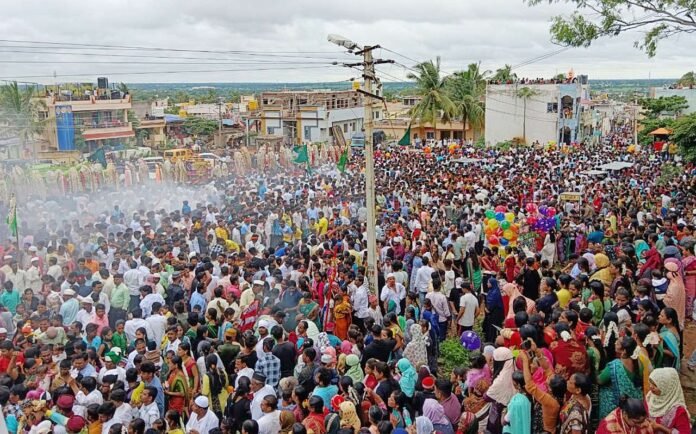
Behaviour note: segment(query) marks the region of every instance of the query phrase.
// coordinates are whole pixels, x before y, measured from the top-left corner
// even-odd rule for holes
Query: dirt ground
[[[691,354],[696,348],[696,323],[692,322],[688,322],[684,334],[684,357],[682,361],[682,367],[681,371],[682,385],[689,412],[692,416],[696,414],[696,371],[692,371],[687,368],[687,362]]]

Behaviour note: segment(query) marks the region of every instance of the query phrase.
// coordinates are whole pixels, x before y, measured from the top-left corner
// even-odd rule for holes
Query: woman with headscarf
[[[423,414],[428,420],[432,422],[433,429],[440,434],[454,434],[454,431],[450,421],[446,416],[442,405],[434,399],[425,399],[423,406]]]
[[[663,301],[664,301],[665,306],[675,309],[680,323],[676,325],[679,330],[683,330],[685,323],[685,314],[686,302],[685,287],[682,275],[682,266],[680,261],[675,258],[669,258],[664,261],[664,266],[667,271],[666,276],[669,280],[669,284]]]
[[[345,363],[347,368],[345,374],[353,380],[354,384],[361,382],[364,378],[364,374],[361,368],[360,363],[358,356],[352,354],[345,357]]]
[[[417,374],[414,368],[408,359],[402,357],[397,363],[397,368],[400,374],[399,385],[403,393],[410,399],[414,396],[417,377]]]
[[[494,366],[493,373],[493,381],[485,396],[487,400],[491,402],[487,426],[487,430],[491,432],[502,432],[502,415],[503,409],[507,406],[515,392],[512,377],[514,370],[514,363],[512,351],[508,348],[504,347],[499,347],[494,350],[493,355],[493,362]]]
[[[513,384],[516,392],[508,404],[506,413],[504,417],[505,423],[503,429],[503,433],[520,434],[531,434],[532,423],[531,398],[527,393],[525,389],[525,381],[523,373],[517,371],[512,374]]]
[[[690,434],[691,430],[690,416],[687,409],[681,384],[678,371],[672,368],[659,368],[652,371],[650,375],[650,392],[646,395],[646,400],[649,416],[654,423],[653,428],[657,431],[667,433]]]
[[[672,367],[676,369],[680,369],[681,355],[681,349],[682,347],[680,337],[681,333],[678,323],[678,315],[676,310],[669,307],[665,307],[658,316],[658,323],[660,324],[659,335],[661,339],[661,345],[658,346],[658,354],[656,362],[656,366],[661,367]]]
[[[358,433],[361,427],[361,423],[357,413],[356,408],[354,403],[350,401],[345,401],[340,404],[339,408],[340,424],[341,428],[348,428],[352,429],[354,433]]]
[[[427,344],[420,324],[417,323],[412,325],[410,329],[411,340],[405,347],[403,355],[415,369],[419,369],[423,366],[427,366],[428,364]]]
[[[420,416],[416,418],[416,434],[431,434],[435,431],[432,423],[429,419],[424,416]]]
[[[292,428],[295,423],[295,419],[294,414],[290,411],[285,410],[280,412],[279,418],[281,427],[279,434],[292,434],[293,430]]]
[[[490,386],[490,379],[485,377],[478,377],[475,381],[467,382],[469,393],[464,399],[462,403],[462,412],[457,429],[457,434],[463,434],[484,432],[486,427],[489,409],[491,404],[483,398]]]
[[[527,305],[526,312],[530,315],[535,312],[535,308],[536,306],[534,301],[528,298],[523,296],[517,285],[513,283],[506,283],[503,288],[503,293],[508,297],[509,301],[508,311],[506,319],[514,319],[515,313],[513,307],[514,301],[519,297],[524,297]]]
[[[485,305],[485,316],[483,325],[486,342],[494,342],[499,330],[495,327],[502,328],[504,317],[504,309],[502,297],[498,282],[492,275],[487,281]]]
[[[599,253],[594,256],[594,260],[596,265],[596,269],[590,277],[590,281],[597,280],[601,281],[607,288],[611,287],[614,278],[611,272],[610,266],[611,264],[609,259],[604,253]]]

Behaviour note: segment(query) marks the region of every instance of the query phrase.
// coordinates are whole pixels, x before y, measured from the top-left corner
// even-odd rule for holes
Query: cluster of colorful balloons
[[[533,203],[528,203],[525,208],[528,216],[526,221],[530,228],[530,229],[540,233],[544,233],[548,232],[557,225],[557,221],[555,217],[557,212],[555,208],[544,205],[537,207],[537,205]]]
[[[490,209],[485,212],[484,227],[485,225],[485,234],[489,244],[492,246],[516,246],[520,228],[519,224],[515,222],[515,214],[507,211],[505,206],[500,205],[493,210]]]

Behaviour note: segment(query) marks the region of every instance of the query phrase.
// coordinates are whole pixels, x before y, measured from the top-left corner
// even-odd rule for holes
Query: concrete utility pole
[[[637,124],[638,104],[638,98],[636,93],[635,97],[634,116],[633,128],[634,132],[633,136],[634,138],[633,142],[636,146],[638,145],[637,132]]]
[[[221,111],[223,103],[223,98],[219,96],[218,100],[219,116],[219,122],[218,135],[219,139],[218,146],[222,147],[223,146],[222,129],[222,111]]]
[[[379,45],[361,47],[357,44],[343,37],[333,34],[328,36],[328,41],[345,48],[352,52],[363,57],[363,62],[355,64],[348,64],[344,66],[363,66],[364,88],[356,90],[363,95],[364,118],[363,125],[365,144],[364,148],[365,160],[365,197],[367,212],[367,265],[366,276],[370,293],[379,294],[377,258],[379,253],[376,246],[376,220],[374,162],[373,135],[373,113],[372,109],[373,99],[384,100],[381,96],[372,93],[372,85],[379,81],[375,75],[375,65],[383,63],[394,63],[390,60],[374,59],[372,53]]]

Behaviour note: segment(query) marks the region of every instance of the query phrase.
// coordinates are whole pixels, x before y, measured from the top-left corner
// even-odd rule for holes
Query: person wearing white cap
[[[78,321],[85,327],[91,322],[94,315],[94,302],[92,298],[88,296],[84,297],[80,296],[77,296],[77,300],[78,300],[82,307],[78,312],[76,316],[76,321]]]
[[[76,294],[72,288],[69,288],[64,291],[63,296],[64,302],[61,304],[59,312],[63,319],[63,326],[69,326],[76,320],[77,314],[80,309],[80,305],[77,299],[75,298]]]
[[[197,396],[193,402],[191,415],[186,427],[186,432],[190,434],[207,434],[212,430],[219,427],[219,419],[209,408],[209,401],[207,397],[203,396]]]
[[[41,289],[42,285],[41,276],[38,268],[40,259],[38,256],[33,256],[30,261],[30,267],[26,271],[26,279],[28,287],[33,290],[34,294],[38,294]]]

